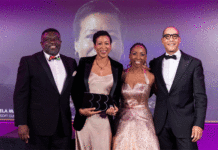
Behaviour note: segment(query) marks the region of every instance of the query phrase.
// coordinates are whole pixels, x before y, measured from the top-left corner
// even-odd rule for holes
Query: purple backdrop
[[[111,3],[120,10],[122,16],[120,21],[117,17],[107,15],[105,22],[112,28],[117,28],[121,35],[115,35],[114,39],[117,40],[118,46],[117,54],[119,50],[122,57],[118,58],[122,64],[127,65],[129,61],[128,59],[129,49],[135,42],[141,42],[145,44],[148,50],[148,61],[164,53],[164,48],[161,42],[162,30],[168,26],[174,26],[179,29],[182,40],[180,47],[183,51],[202,60],[204,69],[207,94],[208,96],[208,106],[206,122],[218,122],[218,106],[215,104],[218,98],[217,91],[217,79],[216,74],[218,73],[217,68],[218,63],[217,59],[218,53],[218,18],[216,17],[218,13],[218,5],[217,1],[209,0],[205,1],[197,0],[182,0],[178,1],[172,0],[130,0],[111,0]],[[1,56],[0,63],[0,120],[13,119],[13,104],[12,100],[18,65],[21,57],[25,55],[30,55],[41,50],[40,41],[40,37],[43,30],[50,27],[56,28],[60,31],[62,39],[62,44],[61,53],[73,57],[78,57],[75,54],[75,34],[73,34],[73,24],[75,19],[75,15],[79,8],[89,1],[87,0],[27,0],[1,0],[0,5],[0,52]],[[112,21],[114,18],[119,20],[120,26],[116,27]],[[151,110],[155,104],[153,96],[150,101]],[[83,41],[91,37],[85,36]],[[80,42],[82,47],[86,44]],[[91,24],[85,24],[86,27]],[[112,48],[116,48],[115,44]],[[75,112],[72,106],[73,113]],[[106,28],[105,25],[102,29]]]

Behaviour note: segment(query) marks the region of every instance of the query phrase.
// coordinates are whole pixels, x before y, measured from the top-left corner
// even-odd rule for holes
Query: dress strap
[[[149,84],[149,80],[146,74],[147,73],[144,73],[144,77],[145,77],[146,84]]]

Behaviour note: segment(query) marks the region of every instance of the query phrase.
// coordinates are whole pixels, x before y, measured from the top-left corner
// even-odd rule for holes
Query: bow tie
[[[60,56],[56,57],[54,56],[50,56],[49,59],[49,61],[54,60],[60,60]]]
[[[164,55],[165,60],[166,59],[171,59],[169,58],[176,60],[177,59],[176,55],[168,56],[170,55]]]

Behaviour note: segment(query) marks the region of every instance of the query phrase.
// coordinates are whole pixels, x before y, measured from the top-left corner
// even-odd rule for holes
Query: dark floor
[[[18,135],[17,130],[15,130],[2,136],[0,136],[0,150],[25,150],[25,143],[21,140],[18,138],[17,133]],[[75,139],[72,139],[71,146],[71,150],[74,150],[75,148]]]
[[[17,138],[6,138],[0,137],[0,150],[25,150],[25,143],[19,139]],[[75,141],[73,138],[72,141],[71,150],[74,150],[75,148]]]
[[[205,126],[202,138],[197,142],[198,144],[199,150],[218,150],[218,143],[217,145],[218,137],[218,123],[208,123],[210,124],[205,124]],[[0,126],[0,150],[24,150],[25,144],[25,143],[18,138],[18,136],[17,129],[16,129],[11,132],[10,133],[11,129],[9,132],[4,132],[8,128]],[[75,144],[74,133],[73,135],[71,144],[71,149],[74,150],[75,148]]]

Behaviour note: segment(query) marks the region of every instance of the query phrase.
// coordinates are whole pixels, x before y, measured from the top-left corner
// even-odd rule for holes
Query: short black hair
[[[130,49],[130,54],[132,50],[135,46],[141,46],[145,49],[146,53],[147,56],[147,49],[143,43],[135,43]]]
[[[110,44],[112,44],[112,39],[108,32],[103,30],[99,30],[101,31],[97,31],[93,36],[93,42],[96,46],[96,41],[98,37],[103,36],[108,36],[110,40]]]
[[[42,37],[45,33],[51,32],[55,32],[59,34],[60,35],[59,31],[57,29],[53,28],[49,28],[45,30],[42,32],[41,39]]]
[[[81,28],[81,21],[86,17],[91,14],[98,13],[103,14],[107,14],[107,13],[112,15],[118,19],[117,21],[119,22],[121,27],[120,28],[122,39],[125,34],[126,28],[125,28],[123,23],[122,22],[125,18],[118,8],[114,6],[111,2],[107,1],[102,1],[94,0],[89,2],[88,2],[79,8],[77,12],[76,13],[75,18],[73,24],[73,32],[75,40],[77,41],[79,37]]]
[[[179,31],[176,27],[172,26],[168,26],[170,27],[167,27],[163,30],[162,37],[164,37],[164,33],[166,29],[171,28],[173,28],[177,30],[179,36]]]

